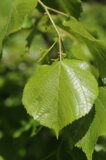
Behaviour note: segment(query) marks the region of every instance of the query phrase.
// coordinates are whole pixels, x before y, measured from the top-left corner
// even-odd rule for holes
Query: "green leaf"
[[[88,4],[85,4],[84,7],[84,11],[81,17],[81,19],[80,19],[83,24],[86,25],[90,32],[92,32],[95,36],[100,38],[101,39],[105,41],[106,39],[106,31],[104,26],[106,26],[106,11],[105,13],[106,9],[106,5],[102,4],[101,5],[98,3],[96,3],[92,5]]]
[[[23,99],[22,101],[26,108],[28,113],[41,123],[41,124],[50,128],[54,129],[55,132],[57,136],[58,136],[60,129],[61,129],[68,124],[78,119],[88,113],[92,107],[93,104],[98,94],[98,88],[97,83],[94,77],[91,73],[90,70],[90,66],[86,63],[81,61],[75,60],[63,60],[65,61],[56,62],[51,65],[52,66],[46,65],[40,66],[36,71],[34,76],[29,80],[25,87],[23,95]]]
[[[27,0],[15,0],[12,5],[11,8],[12,12],[11,10],[10,16],[11,18],[9,22],[10,24],[9,28],[9,32],[14,32],[18,30],[22,27],[23,22],[27,14],[28,14],[34,9],[37,4],[37,0],[29,0],[31,1]]]
[[[47,49],[47,45],[42,35],[41,34],[37,34],[37,32],[34,36],[30,46],[29,52],[29,56],[36,61],[36,60],[40,59]]]
[[[106,87],[104,88],[101,87],[100,89],[100,93],[98,98],[97,99],[95,103],[96,114],[92,124],[91,124],[90,128],[86,134],[85,137],[82,138],[77,145],[79,147],[81,147],[84,152],[85,152],[88,159],[88,160],[92,160],[92,154],[98,138],[99,136],[106,135]]]
[[[23,30],[16,32],[7,38],[3,47],[2,53],[3,53],[2,61],[6,64],[12,64],[18,62],[22,59],[26,52],[27,41],[26,40],[30,32],[29,30]]]
[[[60,7],[60,9],[64,10],[67,14],[68,11],[68,13],[77,18],[79,18],[82,11],[82,7],[81,2],[80,0],[65,0],[62,4],[61,0],[56,0],[58,4]],[[77,9],[77,13],[76,11]]]
[[[91,124],[91,123],[93,120],[95,113],[95,108],[93,107],[88,114],[87,114],[79,119],[75,121],[71,124],[70,124],[63,129],[61,134],[65,141],[69,142],[68,143],[71,147],[72,148],[74,147],[77,142],[79,142],[80,139],[82,139],[88,130]]]
[[[0,5],[0,47],[1,49],[3,39],[4,39],[6,35],[10,33],[15,32],[20,29],[21,29],[23,22],[27,14],[34,9],[37,4],[37,0],[13,0],[15,1],[9,0],[3,0]]]
[[[7,30],[8,27],[7,22],[9,18],[9,14],[11,11],[11,5],[10,0],[3,0],[2,2],[1,0],[0,7],[0,51],[1,53],[2,43],[2,42],[6,34]]]
[[[71,51],[70,56],[71,56],[75,59],[83,60],[89,62],[93,60],[93,59],[92,55],[87,46],[83,43],[82,43],[75,41],[72,46],[71,49]]]
[[[100,75],[102,78],[106,77],[106,69],[104,69],[106,65],[106,45],[101,41],[94,38],[84,27],[80,22],[75,19],[76,18],[71,17],[69,21],[65,21],[64,24],[64,26],[68,27],[69,31],[72,34],[80,41],[83,41],[88,47],[92,54],[94,58],[94,62],[97,67],[98,67],[100,74]]]

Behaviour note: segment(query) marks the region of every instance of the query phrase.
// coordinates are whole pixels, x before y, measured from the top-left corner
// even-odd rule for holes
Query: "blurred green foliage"
[[[3,48],[3,55],[2,59],[0,63],[0,160],[63,160],[79,160],[86,160],[86,156],[82,151],[77,148],[73,148],[74,140],[78,142],[76,128],[78,125],[82,137],[82,126],[81,119],[80,124],[77,123],[76,127],[75,127],[73,123],[70,127],[72,132],[77,137],[71,136],[73,138],[72,140],[68,134],[67,128],[62,132],[58,141],[57,141],[53,132],[46,128],[41,126],[38,122],[34,121],[26,112],[26,111],[22,105],[21,99],[22,97],[22,93],[25,83],[36,68],[35,61],[37,61],[40,56],[44,54],[42,51],[46,50],[51,43],[53,37],[49,37],[49,34],[52,28],[49,23],[48,18],[43,22],[48,24],[48,28],[45,28],[42,24],[39,19],[41,16],[39,10],[33,11],[31,15],[27,17],[23,25],[23,29],[11,35],[5,40],[5,44]],[[81,15],[81,20],[84,25],[88,27],[90,32],[96,37],[106,41],[106,6],[98,3],[88,4],[87,3],[83,5],[84,11]],[[90,52],[85,44],[79,43],[76,39],[73,43],[73,36],[71,45],[68,38],[62,42],[67,52],[67,57],[76,57],[83,60],[89,61],[93,60]],[[93,155],[93,160],[106,160],[106,137],[100,137],[96,146],[95,151]],[[73,8],[70,8],[68,0],[65,7],[62,2],[61,6],[59,0],[57,5],[57,1],[52,1],[53,5],[62,10],[69,12],[73,11]],[[36,33],[33,29],[32,26],[38,26]],[[85,128],[84,133],[88,129],[90,122],[88,118],[88,126]],[[51,51],[52,58],[56,56],[54,52],[55,51]],[[74,10],[73,15],[78,18],[78,16]],[[61,26],[61,22],[65,19],[64,18],[59,22],[59,26]],[[43,34],[39,33],[42,29]],[[80,7],[79,11],[80,13],[82,9]],[[54,17],[58,21],[58,16],[56,18]],[[49,58],[47,55],[47,61]],[[66,136],[66,139],[62,138]],[[51,5],[49,1],[49,5]]]

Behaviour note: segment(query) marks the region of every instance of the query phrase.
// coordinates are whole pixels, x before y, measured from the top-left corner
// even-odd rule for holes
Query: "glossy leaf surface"
[[[68,124],[77,119],[83,116],[89,112],[98,94],[98,88],[97,83],[94,77],[91,73],[90,70],[90,66],[85,62],[80,61],[76,60],[63,60],[65,61],[56,62],[51,65],[52,66],[46,65],[44,65],[38,68],[34,75],[28,82],[25,87],[23,95],[23,104],[24,104],[26,108],[28,113],[36,119],[43,125],[48,127],[54,129],[56,133],[57,136],[58,134],[60,129],[61,129]]]

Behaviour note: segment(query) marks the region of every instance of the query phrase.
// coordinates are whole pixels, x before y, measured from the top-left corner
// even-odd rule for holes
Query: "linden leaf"
[[[45,65],[41,66],[36,70],[35,74],[28,82],[25,87],[23,95],[23,100],[22,100],[28,113],[41,123],[41,124],[50,128],[54,129],[55,132],[57,136],[58,136],[60,129],[61,129],[68,124],[78,119],[88,113],[91,109],[96,98],[98,94],[98,86],[96,81],[94,77],[90,71],[90,66],[86,63],[81,61],[75,60],[63,60],[65,61],[56,62],[49,66],[50,65]]]

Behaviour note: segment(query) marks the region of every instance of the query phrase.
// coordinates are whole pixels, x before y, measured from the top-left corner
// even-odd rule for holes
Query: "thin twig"
[[[60,11],[57,10],[53,8],[47,6],[47,7],[49,10],[59,14],[65,16],[65,17],[69,17],[69,15]]]
[[[59,31],[54,21],[53,20],[49,11],[49,9],[42,1],[38,0],[39,4],[43,7],[51,22],[57,34],[58,38],[59,45],[59,49],[60,61],[62,60],[62,42],[60,41],[62,41],[60,32]]]
[[[42,160],[46,160],[53,156],[57,151],[53,151],[53,152],[49,154],[49,155],[42,159]]]
[[[50,48],[46,51],[45,52],[42,57],[38,60],[38,63],[42,61],[46,56],[53,48],[57,42],[58,41],[55,41]]]

